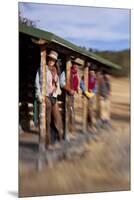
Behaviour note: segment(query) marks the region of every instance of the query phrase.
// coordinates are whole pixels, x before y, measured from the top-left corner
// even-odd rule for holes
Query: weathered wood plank
[[[43,45],[47,43],[47,41],[43,39],[41,39],[37,40],[33,38],[31,39],[33,43],[39,45]]]
[[[41,69],[42,85],[42,91],[43,101],[40,105],[40,113],[39,111],[40,115],[39,113],[40,117],[40,132],[39,143],[39,147],[40,145],[42,149],[44,145],[45,146],[46,129],[46,106],[45,102],[46,86],[46,50],[44,46],[41,46],[41,67],[40,65]]]
[[[69,138],[68,137],[69,131],[69,96],[66,92],[65,107],[65,139]],[[70,83],[71,85],[70,80],[70,72],[71,62],[70,57],[67,57],[66,60],[66,82],[69,89],[70,87]]]

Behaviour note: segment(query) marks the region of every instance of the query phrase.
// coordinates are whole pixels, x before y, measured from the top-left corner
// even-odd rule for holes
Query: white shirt
[[[51,95],[53,90],[52,79],[52,74],[47,65],[46,68],[46,96],[50,96]]]
[[[52,94],[54,87],[52,84],[52,75],[51,71],[50,71],[48,66],[46,66],[46,96],[48,96],[48,97]],[[40,80],[39,69],[36,75],[35,86],[35,91],[36,97],[41,96],[42,94],[41,89]],[[54,92],[52,96],[57,98],[57,96],[61,94],[61,91],[59,81],[59,76],[57,82],[57,87],[55,92]]]
[[[47,65],[46,67],[46,74],[47,78],[46,85],[46,96],[50,96],[51,93],[52,95],[53,88],[54,88],[52,84],[52,74]],[[57,96],[61,94],[60,84],[59,81],[59,76],[57,79],[57,86],[56,90],[53,94],[52,96],[56,98],[57,98]]]

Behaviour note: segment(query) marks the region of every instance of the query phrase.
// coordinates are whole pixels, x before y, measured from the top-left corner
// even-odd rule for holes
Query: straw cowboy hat
[[[56,61],[58,57],[58,53],[55,51],[51,50],[48,56],[49,57],[55,59]]]
[[[72,64],[76,64],[80,66],[84,65],[83,64],[81,59],[77,58],[76,59],[72,59],[71,63],[72,61]]]
[[[96,72],[97,68],[97,67],[91,63],[89,62],[87,62],[86,65],[86,67],[90,68],[88,69],[92,71],[93,70],[94,71],[95,70]]]

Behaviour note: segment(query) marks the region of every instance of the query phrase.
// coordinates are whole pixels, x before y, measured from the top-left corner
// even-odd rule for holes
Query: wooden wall
[[[34,83],[37,69],[40,65],[40,51],[39,47],[33,44],[31,40],[27,35],[21,34],[19,36],[19,122],[22,127],[24,130],[28,130],[31,122],[33,121],[33,111],[34,93],[35,93],[34,88]]]

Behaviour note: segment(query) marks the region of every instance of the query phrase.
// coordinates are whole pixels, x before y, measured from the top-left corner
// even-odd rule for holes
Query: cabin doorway
[[[40,67],[40,47],[32,43],[31,39],[32,38],[27,35],[20,33],[19,38],[19,125],[20,131],[24,131],[26,132],[30,131],[31,127],[34,126],[34,105],[35,91],[34,86],[37,69]]]

